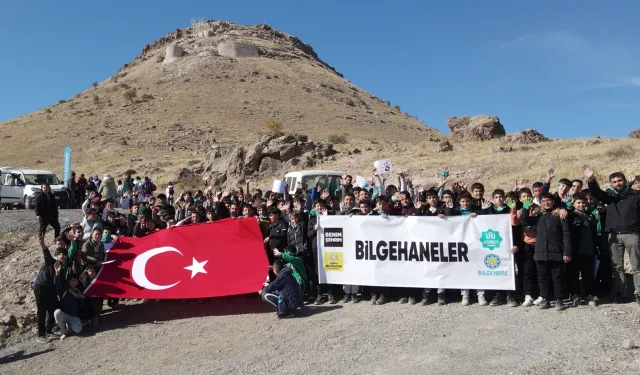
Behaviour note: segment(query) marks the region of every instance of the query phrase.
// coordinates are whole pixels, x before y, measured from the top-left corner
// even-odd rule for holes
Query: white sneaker
[[[534,302],[532,297],[531,295],[527,295],[526,294],[525,299],[522,305],[524,307],[529,307],[533,306]]]
[[[65,339],[67,336],[66,334],[62,334],[60,337],[60,339],[61,341]]]
[[[461,301],[462,306],[468,306],[470,303],[469,296],[465,295],[466,296],[462,296],[462,303]]]
[[[533,300],[533,304],[537,306],[541,304],[543,300],[543,299],[541,296],[539,297],[534,301]]]
[[[484,295],[485,294],[479,294],[478,297],[478,303],[480,306],[484,306],[488,305],[488,303]]]

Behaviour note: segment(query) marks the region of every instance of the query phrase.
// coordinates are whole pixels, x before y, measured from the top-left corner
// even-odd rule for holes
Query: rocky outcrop
[[[453,145],[447,140],[443,140],[439,145],[439,152],[448,152],[453,151]]]
[[[550,140],[535,129],[527,129],[507,136],[507,141],[515,143],[524,144],[529,144],[541,142],[546,142]]]
[[[219,145],[212,146],[204,166],[205,177],[209,184],[216,185],[235,185],[249,177],[255,178],[278,175],[286,171],[298,169],[307,169],[337,153],[333,148],[333,143],[309,141],[306,136],[289,134],[287,135],[279,135],[264,136],[259,141],[248,147],[225,148]]]
[[[506,135],[504,127],[500,122],[498,116],[478,115],[473,117],[465,116],[448,118],[446,121],[453,139],[459,141],[483,141],[502,137]]]
[[[640,139],[640,129],[636,129],[636,130],[631,131],[628,136],[629,138],[633,138]]]

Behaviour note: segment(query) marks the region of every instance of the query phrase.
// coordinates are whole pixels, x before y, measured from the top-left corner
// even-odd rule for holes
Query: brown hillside
[[[60,172],[63,147],[73,146],[73,169],[87,173],[117,172],[131,167],[161,175],[169,173],[195,159],[200,160],[214,142],[230,145],[256,139],[264,131],[265,120],[280,120],[286,131],[304,134],[317,141],[343,136],[347,140],[381,136],[390,141],[406,142],[442,138],[441,134],[345,80],[331,67],[319,59],[311,47],[295,37],[276,31],[265,25],[252,27],[223,22],[209,21],[190,28],[176,31],[145,47],[139,57],[120,68],[117,74],[103,82],[87,84],[90,88],[63,102],[0,124],[0,137],[3,141],[0,157],[4,164],[33,166]],[[246,43],[257,48],[258,57],[226,57],[219,54],[247,53],[246,46],[235,46],[229,43]],[[166,48],[177,44],[186,54],[172,60],[173,52],[165,62]]]

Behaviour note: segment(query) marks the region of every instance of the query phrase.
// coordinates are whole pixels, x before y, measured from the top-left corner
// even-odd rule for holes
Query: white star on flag
[[[204,267],[208,261],[208,260],[202,261],[204,262],[197,262],[195,258],[191,258],[193,259],[193,264],[190,266],[185,267],[184,269],[191,271],[191,278],[194,278],[196,274],[201,273],[207,274],[205,273],[207,273]]]

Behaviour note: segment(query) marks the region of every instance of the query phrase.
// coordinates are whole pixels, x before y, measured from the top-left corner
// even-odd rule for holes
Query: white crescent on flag
[[[183,255],[180,251],[172,247],[159,247],[147,251],[137,256],[133,263],[131,271],[134,282],[144,288],[151,290],[163,290],[171,288],[177,285],[181,281],[168,285],[157,285],[148,280],[146,273],[146,265],[149,259],[156,255],[168,252],[175,252]]]

